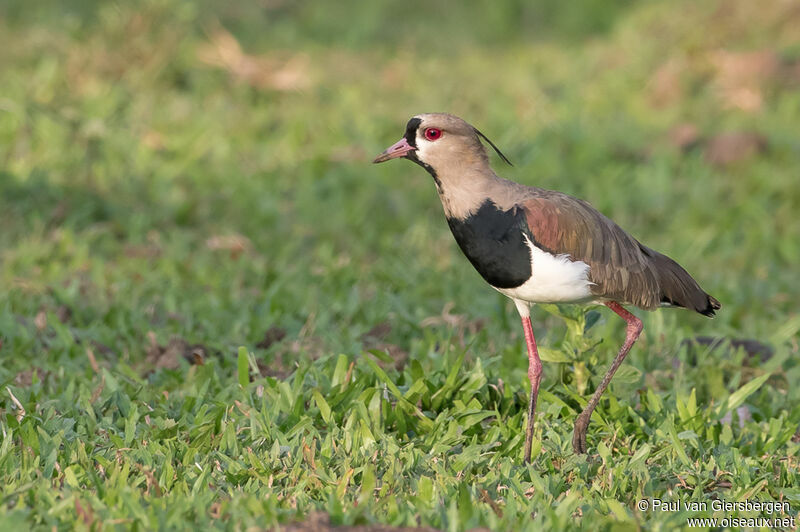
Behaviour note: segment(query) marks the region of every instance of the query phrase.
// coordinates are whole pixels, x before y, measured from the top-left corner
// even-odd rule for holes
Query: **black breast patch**
[[[487,199],[475,213],[463,220],[448,217],[448,224],[458,244],[465,255],[480,274],[488,283],[497,288],[515,288],[527,281],[531,275],[531,260],[530,251],[524,237],[529,231],[524,213],[518,206],[504,212],[491,201]]]

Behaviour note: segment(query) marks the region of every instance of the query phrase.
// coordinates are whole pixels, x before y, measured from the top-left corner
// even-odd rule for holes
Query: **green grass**
[[[639,499],[789,501],[794,516],[800,506],[797,429],[800,419],[797,265],[800,261],[800,91],[800,19],[790,3],[714,2],[577,2],[548,8],[510,2],[490,8],[452,2],[343,4],[275,2],[222,4],[156,0],[135,3],[41,2],[36,8],[15,0],[0,5],[0,520],[6,528],[241,528],[286,525],[323,511],[334,525],[384,524],[448,529],[676,528],[698,515],[755,517],[759,512],[640,511]],[[677,258],[724,306],[715,321],[680,311],[639,312],[646,329],[591,419],[588,457],[571,453],[572,424],[624,338],[624,324],[609,311],[537,306],[532,320],[546,362],[531,466],[521,464],[528,388],[522,331],[512,304],[483,284],[453,243],[428,175],[405,161],[372,167],[371,157],[399,138],[410,115],[438,109],[459,114],[478,126],[503,149],[516,166],[494,165],[504,177],[586,198],[648,245]],[[701,335],[756,340],[773,348],[770,357],[732,349],[687,348],[683,341]],[[682,124],[692,124],[697,137],[682,149],[669,133]],[[744,133],[744,146],[724,146],[729,133]]]

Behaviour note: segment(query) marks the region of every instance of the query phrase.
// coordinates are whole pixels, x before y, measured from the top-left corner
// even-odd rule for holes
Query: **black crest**
[[[501,158],[504,161],[511,166],[513,165],[510,161],[499,149],[492,141],[476,128],[472,127],[475,133],[485,140],[495,151]]]

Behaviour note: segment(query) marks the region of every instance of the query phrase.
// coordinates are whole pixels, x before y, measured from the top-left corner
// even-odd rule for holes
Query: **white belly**
[[[519,287],[506,289],[495,288],[501,293],[516,300],[520,300],[535,303],[551,303],[584,302],[594,299],[590,290],[592,283],[588,279],[589,265],[581,261],[572,261],[567,254],[557,255],[551,254],[535,246],[526,236],[526,240],[531,252],[531,278]]]

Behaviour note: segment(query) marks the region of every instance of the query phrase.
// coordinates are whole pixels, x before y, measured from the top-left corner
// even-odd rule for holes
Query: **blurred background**
[[[796,0],[572,0],[561,2],[359,1],[0,0],[0,501],[9,527],[93,528],[95,517],[105,524],[146,528],[256,526],[292,521],[317,508],[336,525],[375,522],[443,528],[566,529],[577,522],[684,527],[686,514],[637,511],[633,497],[800,500],[796,485],[800,312],[800,3]],[[611,313],[539,306],[532,315],[545,366],[533,467],[520,467],[528,388],[522,331],[513,304],[485,284],[454,244],[429,175],[406,160],[373,166],[372,157],[399,139],[410,116],[432,110],[458,114],[476,126],[501,148],[515,166],[490,158],[501,176],[584,198],[647,245],[676,258],[724,306],[715,320],[682,311],[640,312],[645,332],[617,373],[589,430],[593,459],[572,455],[570,439],[575,412],[602,376],[624,335],[624,323]],[[697,337],[742,341],[743,349],[686,348]]]
[[[512,168],[493,158],[496,171],[506,178],[584,197],[645,243],[678,259],[724,307],[715,322],[677,312],[647,314],[648,348],[673,353],[684,338],[700,333],[751,338],[797,350],[800,235],[800,4],[793,1],[613,1],[530,2],[316,1],[188,2],[177,0],[122,2],[5,0],[0,6],[0,325],[4,355],[25,353],[47,365],[84,357],[84,348],[69,336],[101,346],[97,356],[140,363],[175,337],[228,353],[235,345],[259,346],[275,368],[294,357],[361,348],[371,330],[400,354],[434,351],[432,336],[453,326],[471,338],[478,353],[504,353],[516,376],[525,372],[518,358],[520,335],[513,310],[504,298],[487,289],[452,242],[429,176],[405,161],[373,167],[371,157],[399,138],[409,117],[420,112],[445,111],[462,116],[485,132],[515,162]],[[558,339],[565,326],[541,312],[537,326]],[[9,380],[31,360],[14,357],[2,371]]]

